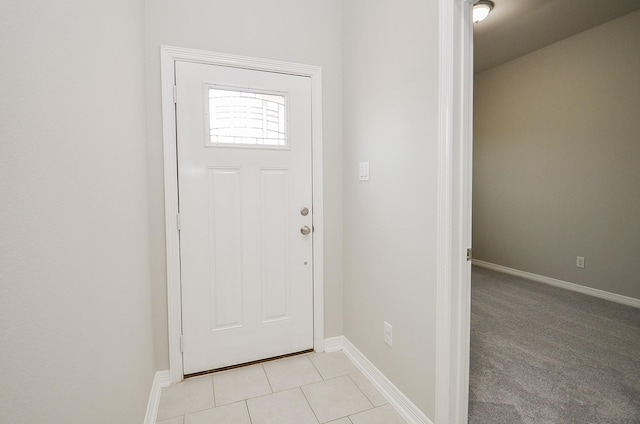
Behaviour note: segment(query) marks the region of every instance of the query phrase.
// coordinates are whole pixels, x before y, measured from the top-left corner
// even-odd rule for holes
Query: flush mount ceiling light
[[[477,23],[485,19],[494,6],[493,2],[489,0],[480,0],[474,4],[473,9],[473,23]]]

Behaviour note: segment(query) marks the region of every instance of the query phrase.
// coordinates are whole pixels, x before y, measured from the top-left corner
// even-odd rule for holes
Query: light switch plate
[[[362,181],[369,181],[369,162],[363,162],[359,163],[359,180]]]

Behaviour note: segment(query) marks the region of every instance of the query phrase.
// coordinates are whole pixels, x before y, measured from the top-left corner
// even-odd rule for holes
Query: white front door
[[[176,66],[178,172],[184,373],[189,374],[313,348],[312,182],[311,109],[311,80],[307,77],[213,65],[177,61]]]

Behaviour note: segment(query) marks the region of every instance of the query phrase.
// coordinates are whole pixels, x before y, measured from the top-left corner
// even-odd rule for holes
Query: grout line
[[[359,370],[357,373],[347,374],[350,380],[356,387],[364,397],[370,404],[372,407],[368,409],[375,409],[376,407],[373,403],[372,401],[367,395],[360,387],[352,377],[351,379],[351,375],[359,373],[362,374]]]
[[[315,417],[317,422],[320,423],[320,421],[316,413],[308,399],[301,386],[299,386],[298,389],[302,394],[308,405]]]
[[[247,411],[247,415],[249,418],[250,424],[254,423],[253,422],[252,417],[251,419],[251,414],[248,408],[248,404],[246,399],[242,402],[244,402],[246,411]]]
[[[264,374],[270,389],[271,393],[271,394],[275,393],[272,386],[265,369],[263,364],[260,364],[261,368]]]
[[[211,375],[211,387],[213,398],[214,403],[214,407],[217,407],[215,392],[215,388],[214,384],[215,384],[213,380],[213,375]]]
[[[314,368],[320,377],[321,377],[322,381],[326,381],[326,380],[313,361],[312,361],[309,356],[308,359],[311,363]]]

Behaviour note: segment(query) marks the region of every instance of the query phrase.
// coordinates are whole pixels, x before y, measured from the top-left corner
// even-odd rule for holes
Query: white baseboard
[[[147,406],[146,415],[145,414],[144,424],[155,424],[161,395],[161,389],[164,387],[168,387],[171,383],[169,370],[164,371],[159,371],[155,374]]]
[[[330,338],[325,340],[325,351],[330,352],[342,350],[351,360],[356,366],[380,392],[409,424],[433,424],[425,414],[414,404],[372,363],[344,336]]]
[[[475,259],[471,262],[477,266],[516,276],[565,289],[589,295],[633,307],[640,308],[640,299],[638,299],[584,286],[577,284],[544,276],[499,265]]]
[[[324,342],[324,351],[327,352],[334,352],[343,350],[344,342],[344,336],[336,336],[338,337],[333,337],[325,339]]]

